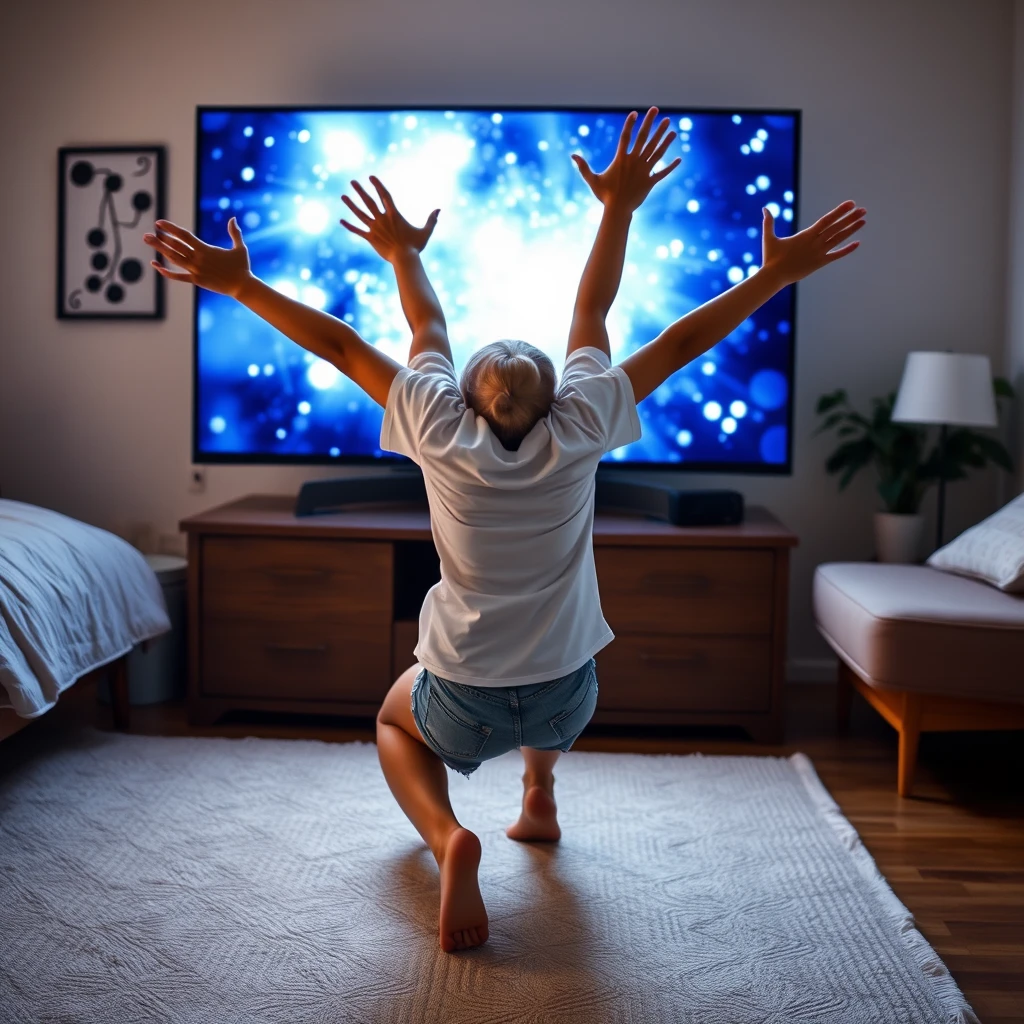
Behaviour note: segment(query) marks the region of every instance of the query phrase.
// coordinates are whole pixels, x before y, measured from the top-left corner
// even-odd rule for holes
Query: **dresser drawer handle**
[[[328,570],[320,569],[276,569],[274,570],[267,570],[266,574],[273,578],[278,578],[284,580],[317,580],[329,578],[330,574]]]
[[[268,643],[264,646],[267,650],[275,653],[298,654],[323,654],[327,652],[329,648],[327,644],[311,645],[301,645],[277,643]]]
[[[639,660],[644,663],[666,665],[681,668],[697,668],[704,667],[707,663],[706,657],[702,654],[674,656],[670,655],[657,655],[642,653],[639,656]]]

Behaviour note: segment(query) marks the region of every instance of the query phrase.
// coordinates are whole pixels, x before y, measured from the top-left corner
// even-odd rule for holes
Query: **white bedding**
[[[21,717],[33,718],[53,707],[60,693],[84,674],[123,655],[139,643],[171,629],[158,580],[140,553],[117,536],[49,510],[0,498],[0,708],[11,707]]]

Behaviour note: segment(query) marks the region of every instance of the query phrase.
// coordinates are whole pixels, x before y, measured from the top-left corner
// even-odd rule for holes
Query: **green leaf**
[[[844,470],[839,486],[840,490],[844,489],[856,473],[871,461],[872,453],[872,444],[866,439],[843,443],[826,462],[826,469],[829,474],[834,474]]]
[[[848,485],[861,467],[862,466],[857,465],[855,466],[850,466],[842,476],[839,481],[839,490],[843,491]]]
[[[821,423],[815,432],[815,436],[832,428],[844,420],[848,414],[841,412],[834,412],[827,416],[825,420]]]
[[[835,391],[821,396],[818,400],[816,411],[819,414],[824,414],[838,405],[846,403],[847,397],[845,390],[841,389]]]
[[[982,455],[993,462],[998,466],[1008,472],[1013,472],[1013,460],[1004,446],[996,439],[988,435],[974,434],[976,445]]]
[[[912,514],[918,512],[919,496],[919,489],[915,487],[912,481],[904,477],[881,482],[877,489],[889,512],[900,514]]]
[[[996,377],[993,381],[994,392],[997,397],[1001,397],[1011,399],[1015,398],[1015,392],[1010,382],[1006,378]]]

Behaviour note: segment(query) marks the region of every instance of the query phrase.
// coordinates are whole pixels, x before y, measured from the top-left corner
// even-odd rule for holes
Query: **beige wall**
[[[1012,445],[1017,467],[1015,492],[1024,492],[1024,0],[1015,0],[1014,41],[1011,153],[1011,177],[1008,284],[1007,289],[1007,347],[1006,368],[1018,394],[1010,425]]]
[[[794,476],[786,479],[688,478],[693,486],[734,486],[774,511],[802,537],[793,572],[791,653],[801,667],[827,654],[808,619],[812,567],[821,560],[870,558],[874,495],[866,479],[840,497],[822,469],[829,442],[812,438],[814,400],[825,390],[845,385],[859,402],[896,386],[907,350],[935,346],[990,353],[998,366],[1004,362],[1008,140],[1013,12],[1011,0],[768,0],[721,3],[686,0],[434,0],[292,0],[286,3],[178,0],[171,4],[37,2],[3,6],[0,46],[4,269],[0,277],[0,483],[6,496],[44,504],[113,529],[146,522],[167,533],[181,516],[250,491],[291,492],[316,470],[212,466],[205,495],[189,495],[191,295],[172,289],[165,323],[59,323],[54,318],[55,152],[60,144],[167,142],[170,214],[187,222],[192,208],[193,110],[196,103],[495,103],[773,105],[804,109],[803,208],[808,217],[849,196],[869,206],[871,221],[861,253],[802,286],[799,298]],[[950,529],[960,529],[993,509],[998,488],[991,475],[950,490]]]

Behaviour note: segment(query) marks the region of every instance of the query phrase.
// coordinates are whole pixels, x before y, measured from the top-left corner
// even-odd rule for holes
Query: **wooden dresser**
[[[425,508],[372,508],[298,519],[290,497],[251,496],[182,521],[189,543],[189,718],[195,723],[206,723],[233,709],[374,716],[392,680],[413,662],[418,612],[425,593],[438,580],[438,563]],[[781,741],[789,553],[797,539],[763,509],[749,508],[745,524],[731,527],[681,528],[632,516],[598,514],[594,529],[595,553],[604,613],[618,638],[598,656],[600,695],[594,722],[646,725],[667,724],[738,725],[762,742]]]

